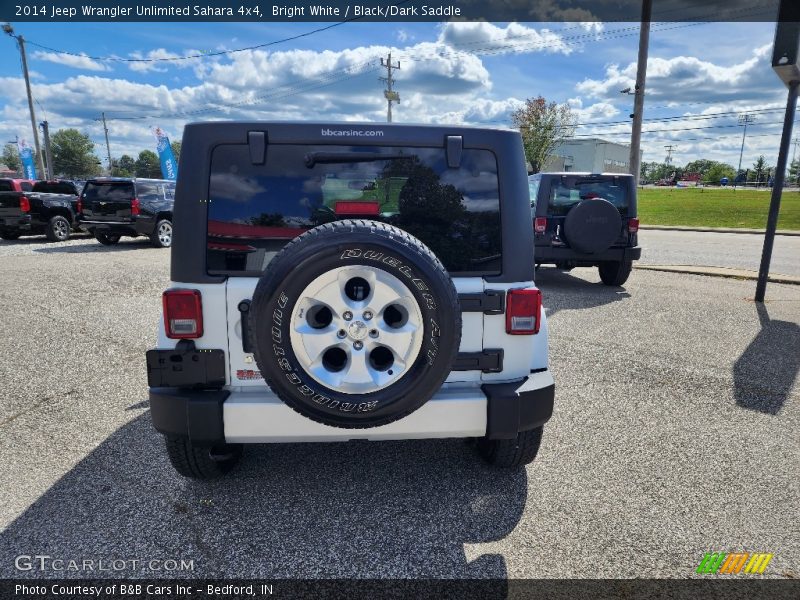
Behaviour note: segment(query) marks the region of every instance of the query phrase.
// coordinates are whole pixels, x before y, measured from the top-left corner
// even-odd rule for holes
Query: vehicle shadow
[[[539,267],[536,271],[536,284],[543,292],[543,301],[549,319],[561,310],[580,310],[594,308],[629,298],[630,294],[622,287],[610,287],[599,282],[593,283],[564,271],[555,268]]]
[[[755,303],[761,329],[733,365],[734,393],[736,403],[741,407],[773,415],[777,415],[791,394],[800,366],[800,326],[796,323],[770,319],[767,308],[763,303]]]
[[[0,246],[7,245],[23,245],[46,244],[57,244],[60,242],[49,242],[44,234],[38,235],[20,237],[14,240],[6,240],[0,239]],[[94,238],[91,235],[85,232],[75,232],[73,231],[70,236],[69,240],[76,240],[81,239],[90,240]]]
[[[0,577],[82,577],[87,573],[18,571],[12,565],[19,554],[43,554],[66,559],[194,559],[193,572],[110,571],[102,577],[305,578],[507,578],[505,559],[497,554],[484,555],[467,563],[463,545],[492,541],[506,537],[520,521],[527,495],[526,470],[496,470],[483,464],[465,440],[286,444],[247,446],[242,463],[225,478],[208,483],[180,478],[168,463],[161,437],[153,429],[147,412],[116,431],[41,496],[0,535]]]
[[[105,252],[119,252],[135,250],[145,250],[149,249],[155,251],[163,250],[153,246],[147,238],[124,238],[118,244],[109,246],[101,244],[91,237],[87,237],[86,244],[75,245],[59,244],[54,244],[39,248],[33,249],[34,252],[47,254],[52,253],[82,253]]]

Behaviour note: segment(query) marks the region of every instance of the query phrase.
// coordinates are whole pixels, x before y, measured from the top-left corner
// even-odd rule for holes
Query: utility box
[[[795,0],[781,0],[778,17],[772,60],[772,68],[787,86],[794,81],[800,81],[800,3]]]

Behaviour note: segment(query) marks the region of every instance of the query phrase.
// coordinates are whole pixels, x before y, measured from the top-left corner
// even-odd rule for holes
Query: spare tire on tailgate
[[[599,253],[607,249],[619,238],[621,229],[621,217],[618,209],[609,201],[597,198],[582,201],[573,207],[567,214],[563,226],[565,239],[573,249],[589,254]]]
[[[287,405],[308,418],[329,425],[347,428],[366,428],[387,424],[410,414],[431,398],[449,375],[461,341],[461,314],[457,293],[449,274],[431,251],[420,241],[396,227],[373,221],[348,219],[315,227],[292,241],[273,259],[258,281],[249,313],[256,362],[268,385]]]

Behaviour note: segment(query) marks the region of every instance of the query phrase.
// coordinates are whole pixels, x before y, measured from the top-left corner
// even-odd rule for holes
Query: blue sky
[[[395,83],[403,101],[394,110],[395,121],[508,125],[510,112],[528,97],[540,96],[572,105],[581,124],[577,135],[627,142],[632,97],[618,93],[633,84],[638,41],[637,24],[625,23],[588,24],[570,23],[365,23],[351,22],[309,36],[257,50],[181,61],[138,63],[99,60],[56,53],[35,45],[96,57],[171,58],[267,43],[330,25],[307,23],[21,23],[14,26],[26,39],[38,119],[46,114],[52,130],[72,126],[88,133],[97,144],[98,155],[105,158],[100,112],[107,111],[112,155],[135,154],[156,144],[148,128],[159,125],[177,140],[186,121],[214,119],[302,119],[380,121],[386,118],[378,60],[390,50],[402,64]],[[741,138],[736,112],[758,110],[757,124],[749,128],[744,164],[749,167],[761,152],[774,165],[786,91],[768,65],[775,25],[768,23],[654,23],[652,29],[645,119],[676,117],[674,121],[646,123],[643,139],[644,160],[664,160],[664,144],[676,144],[675,163],[680,164],[701,157],[737,163]],[[4,140],[32,136],[15,42],[4,35],[0,41],[0,133]]]

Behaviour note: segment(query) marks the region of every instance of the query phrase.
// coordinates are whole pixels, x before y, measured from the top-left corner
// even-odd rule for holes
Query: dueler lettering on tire
[[[292,241],[272,260],[258,282],[249,315],[256,362],[268,385],[288,405],[308,418],[333,426],[352,428],[374,427],[396,421],[420,407],[438,390],[450,372],[460,344],[461,316],[456,290],[446,270],[428,248],[404,231],[376,221],[339,221],[317,227]]]

